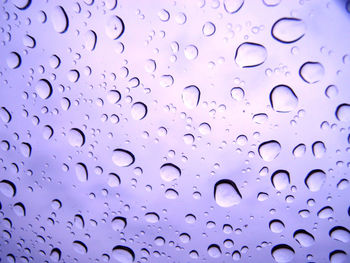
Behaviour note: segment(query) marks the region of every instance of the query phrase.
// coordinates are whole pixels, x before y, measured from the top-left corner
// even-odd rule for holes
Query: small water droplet
[[[193,60],[197,58],[198,54],[198,50],[196,46],[192,45],[188,45],[184,50],[184,54],[187,59],[189,60]]]
[[[202,31],[203,35],[207,37],[211,36],[215,33],[216,29],[215,25],[211,22],[206,22],[203,26]]]
[[[209,256],[213,258],[219,258],[221,255],[222,254],[220,246],[216,245],[217,244],[213,244],[209,246],[207,250]]]
[[[302,229],[300,230],[295,231],[293,236],[296,241],[303,247],[308,247],[312,246],[315,242],[314,236],[310,234],[310,233],[305,230]]]
[[[14,183],[8,180],[2,180],[0,183],[0,192],[7,197],[9,197],[10,198],[15,196],[16,194],[16,187]]]
[[[112,223],[112,229],[115,231],[122,231],[127,226],[127,222],[126,218],[122,217],[117,217],[113,218],[113,219],[111,223]]]
[[[88,248],[87,247],[83,242],[77,240],[73,242],[73,249],[79,254],[83,255],[87,253],[88,252]]]
[[[347,228],[340,226],[335,226],[337,227],[333,227],[329,232],[329,235],[332,239],[340,241],[344,243],[346,243],[350,242],[350,232]]]
[[[12,52],[7,55],[6,62],[9,68],[14,69],[19,68],[21,64],[21,56],[16,52]]]
[[[276,190],[280,191],[283,190],[289,185],[290,181],[290,177],[288,172],[284,170],[278,170],[274,172],[271,177],[271,181]]]

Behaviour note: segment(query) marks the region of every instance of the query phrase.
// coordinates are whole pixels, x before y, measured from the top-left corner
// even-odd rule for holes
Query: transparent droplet
[[[165,197],[168,199],[174,200],[178,198],[179,195],[177,191],[173,189],[167,189],[165,192]]]
[[[243,68],[255,67],[260,65],[264,63],[267,58],[267,53],[266,48],[262,45],[256,43],[246,42],[244,43],[243,43],[237,48],[235,56],[235,60],[238,65]]]
[[[77,163],[75,166],[75,171],[77,178],[80,182],[86,182],[88,179],[88,171],[86,165],[82,163]]]
[[[85,225],[85,223],[83,217],[80,215],[78,214],[74,216],[74,226],[79,229],[83,229]]]
[[[170,19],[170,15],[168,11],[164,9],[163,9],[159,11],[158,14],[159,19],[164,22],[168,21]]]
[[[330,99],[335,99],[337,96],[339,91],[338,90],[337,86],[333,85],[329,85],[326,89],[325,91],[325,95]]]
[[[70,70],[67,75],[68,80],[72,83],[74,83],[78,81],[80,76],[80,73],[76,70]]]
[[[130,152],[126,150],[122,149],[117,149],[113,151],[112,160],[115,165],[121,167],[126,167],[131,165],[134,163],[135,159],[134,155]]]
[[[163,180],[167,182],[169,182],[173,181],[177,179],[181,176],[181,172],[180,168],[171,163],[167,163],[163,165],[162,165],[160,169],[160,175]]]
[[[61,254],[62,256],[61,250],[60,250],[57,248],[53,248],[50,253],[50,259],[54,262],[59,262],[61,259]]]
[[[230,93],[232,98],[237,101],[239,101],[243,100],[243,99],[245,95],[245,93],[243,89],[239,87],[236,87],[232,88]]]
[[[280,143],[274,140],[270,140],[272,141],[268,141],[261,143],[258,149],[259,154],[262,159],[267,162],[270,162],[277,158],[281,150],[281,146]]]
[[[270,230],[274,233],[280,233],[285,229],[285,225],[284,224],[281,220],[276,219],[271,221],[270,220],[269,226]]]
[[[11,1],[18,9],[22,10],[27,9],[30,5],[32,1],[33,0],[13,0]]]
[[[202,31],[203,35],[208,37],[213,35],[215,33],[216,29],[215,25],[211,22],[206,22],[203,26]]]
[[[206,135],[210,133],[211,131],[211,126],[207,123],[201,123],[199,126],[198,131],[199,129],[199,131],[202,135]]]
[[[112,251],[112,257],[119,263],[130,263],[134,262],[135,258],[135,255],[133,251],[128,247],[127,247],[119,245],[117,246],[115,246]]]
[[[121,37],[124,32],[125,28],[123,20],[119,17],[114,15],[115,16],[112,16],[108,19],[106,24],[105,31],[108,37],[111,39],[115,40]]]
[[[263,0],[263,2],[265,5],[270,7],[271,5],[271,7],[279,5],[281,2],[281,0]]]
[[[111,223],[112,225],[112,229],[115,231],[122,231],[127,226],[127,222],[126,218],[122,217],[116,217],[114,218],[113,218]]]
[[[24,143],[21,143],[20,147],[20,151],[23,156],[27,158],[29,158],[30,157],[32,152],[32,148],[30,144],[28,143],[22,142]]]
[[[238,12],[242,7],[244,3],[244,0],[224,0],[223,2],[225,11],[229,14],[233,14]]]
[[[109,173],[108,178],[108,185],[111,187],[115,187],[119,186],[121,182],[120,178],[117,174],[113,173]]]
[[[87,247],[83,242],[77,240],[73,242],[73,247],[74,251],[78,253],[79,254],[83,255],[87,253],[88,252],[88,248]]]
[[[153,73],[156,69],[156,62],[154,60],[150,59],[148,60],[147,60],[145,64],[145,68],[146,72],[151,73]]]
[[[303,247],[308,247],[312,246],[315,242],[315,238],[310,233],[305,230],[298,230],[296,231],[295,231],[293,236],[296,241]]]
[[[52,20],[53,26],[56,32],[60,33],[64,33],[67,31],[69,24],[69,22],[67,14],[65,10],[62,6],[56,6],[53,11],[52,14]]]
[[[350,120],[350,104],[349,104],[343,103],[345,104],[340,104],[337,108],[335,114],[338,120],[340,121],[349,122]]]
[[[322,158],[323,156],[326,152],[326,148],[323,142],[319,141],[318,141],[314,143],[313,142],[312,148],[313,156],[314,154],[315,158]]]
[[[0,110],[0,117],[4,123],[9,123],[11,121],[12,117],[10,113],[5,107],[1,107]]]
[[[23,217],[26,216],[26,209],[24,205],[20,202],[19,202],[15,204],[14,203],[13,209],[14,213],[19,217]]]
[[[289,112],[293,110],[297,107],[298,103],[298,98],[295,94],[293,90],[289,87],[285,85],[278,85],[271,90],[270,95],[270,102],[273,109],[278,112],[285,113]]]
[[[154,212],[150,212],[145,214],[145,218],[146,222],[151,223],[153,224],[158,222],[160,218],[158,214]]]
[[[293,155],[297,158],[303,157],[306,151],[306,147],[305,144],[300,144],[296,146],[293,150]]]
[[[147,114],[147,107],[144,103],[140,102],[137,102],[133,104],[131,110],[131,116],[136,120],[142,120]]]
[[[333,212],[334,212],[333,208],[329,206],[327,206],[322,208],[318,211],[317,215],[319,218],[324,219],[329,218],[333,216]]]
[[[41,99],[48,99],[52,94],[52,86],[50,82],[48,80],[44,79],[40,79],[37,83],[35,87],[36,92]]]
[[[213,244],[209,246],[207,250],[209,256],[213,258],[219,258],[221,255],[222,254],[220,246],[216,245],[217,244]]]
[[[174,81],[173,77],[170,75],[162,75],[160,79],[160,83],[161,87],[165,88],[169,87],[173,85]]]
[[[35,39],[31,36],[29,35],[25,35],[23,38],[23,43],[26,47],[30,48],[34,48],[36,44],[36,43]]]
[[[187,59],[189,60],[193,60],[197,58],[198,54],[198,50],[196,46],[192,45],[188,45],[184,50],[184,54]]]
[[[217,182],[214,187],[214,197],[216,202],[219,206],[227,208],[236,205],[240,203],[242,198],[241,194],[238,189],[236,185],[233,181],[226,179],[224,179]]]
[[[294,249],[288,245],[284,244],[279,244],[281,245],[277,245],[272,248],[271,253],[274,260],[279,263],[285,263],[290,262],[293,260],[295,253]]]
[[[305,183],[308,189],[313,192],[319,191],[324,184],[326,180],[326,175],[324,171],[320,170],[313,170],[306,176],[305,181]]]
[[[292,43],[297,41],[303,37],[305,35],[306,27],[305,23],[300,19],[296,18],[282,18],[278,20],[277,20],[272,27],[271,33],[274,38],[279,41],[283,43]]]
[[[53,128],[51,126],[47,125],[46,124],[43,128],[43,138],[47,140],[48,140],[53,136],[54,132]]]
[[[300,77],[306,82],[310,84],[316,83],[320,81],[324,76],[325,74],[325,70],[322,64],[318,62],[306,62],[300,67],[299,72]]]
[[[198,105],[200,98],[200,91],[196,86],[192,85],[185,88],[184,89],[182,93],[182,99],[185,106],[190,109],[194,109]]]
[[[333,239],[340,241],[344,243],[349,243],[350,241],[350,232],[347,228],[340,226],[335,226],[337,227],[333,227],[329,232],[329,236]]]
[[[97,42],[97,36],[96,32],[92,30],[88,30],[85,34],[85,48],[90,51],[93,51],[95,49]]]
[[[280,191],[283,190],[289,185],[290,181],[290,177],[288,172],[284,170],[278,170],[274,172],[271,177],[271,181],[276,190]]]
[[[75,128],[73,128],[69,131],[68,136],[68,141],[71,146],[76,147],[82,147],[84,145],[85,141],[85,136],[83,132],[79,129]]]
[[[11,198],[15,196],[16,194],[16,187],[14,183],[8,180],[2,180],[0,183],[0,192],[7,197]]]
[[[115,104],[119,102],[121,98],[121,95],[119,91],[115,90],[110,90],[107,94],[107,101],[112,104]]]
[[[329,259],[330,263],[347,263],[349,261],[349,257],[348,257],[347,253],[341,250],[334,250],[336,251],[332,251],[329,255]]]
[[[20,55],[16,52],[12,52],[7,55],[6,62],[9,68],[14,69],[19,68],[21,64],[21,59]]]

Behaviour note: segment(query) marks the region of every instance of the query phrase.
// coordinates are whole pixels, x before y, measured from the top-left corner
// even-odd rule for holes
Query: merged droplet
[[[326,181],[326,175],[324,171],[317,169],[318,170],[313,170],[310,172],[308,174],[305,179],[305,183],[308,189],[313,192],[319,191]]]
[[[85,164],[83,163],[77,163],[75,166],[75,171],[77,179],[81,182],[86,182],[88,179],[88,170]]]
[[[142,120],[147,114],[147,107],[144,103],[140,102],[137,102],[133,104],[131,110],[131,116],[136,120]]]
[[[113,163],[117,166],[122,167],[127,167],[133,164],[135,160],[135,159],[134,155],[130,152],[126,150],[122,149],[115,149],[113,152],[112,159]]]
[[[293,260],[295,253],[294,249],[288,245],[284,244],[279,244],[281,245],[277,245],[272,248],[271,253],[274,260],[279,263],[285,263],[290,262]]]
[[[40,79],[37,83],[35,87],[36,92],[41,99],[48,99],[52,94],[52,86],[50,82],[48,80],[44,79]]]
[[[134,254],[133,250],[128,247],[127,247],[119,245],[113,248],[112,253],[113,258],[119,263],[130,263],[134,262],[135,258],[135,254]]]
[[[277,112],[285,113],[289,112],[293,110],[297,107],[298,103],[298,98],[295,94],[293,90],[289,87],[285,85],[278,85],[271,90],[270,95],[270,102],[273,109]]]
[[[244,43],[243,43],[237,48],[235,56],[235,60],[238,65],[243,68],[246,68],[258,66],[264,63],[267,57],[267,52],[266,48],[262,45],[256,43],[246,42]]]
[[[238,204],[241,202],[242,196],[234,182],[228,179],[224,179],[217,182],[214,187],[214,196],[216,203],[220,206],[225,208],[233,206]]]
[[[325,70],[322,64],[318,62],[306,62],[300,67],[299,72],[300,77],[306,82],[310,84],[316,83],[320,81],[324,76],[325,74]]]
[[[105,31],[108,37],[111,39],[115,40],[122,36],[123,33],[125,28],[123,20],[119,17],[114,15],[109,18],[106,24]]]
[[[194,109],[198,105],[200,98],[200,91],[196,86],[192,85],[185,88],[184,89],[182,93],[182,99],[185,106],[190,109]]]
[[[53,26],[56,32],[60,33],[64,33],[67,31],[69,24],[69,22],[67,14],[65,10],[62,6],[56,6],[53,11],[52,14],[52,20]]]
[[[223,1],[225,11],[229,14],[233,14],[238,12],[242,7],[244,3],[244,0],[224,0],[224,3]]]
[[[284,170],[278,170],[274,172],[271,177],[271,181],[276,190],[280,191],[283,190],[289,185],[290,181],[290,177],[288,172]]]
[[[267,141],[262,143],[258,148],[258,151],[261,158],[265,161],[270,162],[277,158],[281,150],[281,146],[280,143],[274,140],[270,140],[272,141]]]
[[[350,120],[350,104],[343,103],[345,104],[340,104],[337,108],[335,112],[335,114],[338,120],[340,121],[349,122]]]
[[[85,136],[83,132],[79,129],[77,128],[73,128],[69,131],[68,136],[68,141],[71,146],[76,147],[82,147],[84,145],[85,141]]]
[[[167,163],[163,165],[162,165],[160,169],[160,175],[163,180],[167,182],[169,182],[173,181],[177,179],[181,176],[181,172],[180,168],[175,165],[171,163]]]
[[[297,41],[303,37],[305,35],[306,27],[305,23],[300,19],[296,18],[282,18],[278,20],[277,20],[272,27],[271,32],[272,36],[277,40],[283,43],[292,43]]]
[[[312,234],[311,234],[305,230],[301,229],[296,231],[295,231],[293,236],[296,241],[303,247],[308,247],[312,246],[315,242],[315,239]]]

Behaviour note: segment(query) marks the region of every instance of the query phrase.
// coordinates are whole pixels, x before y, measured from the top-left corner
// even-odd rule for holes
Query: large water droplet
[[[133,104],[131,110],[131,116],[136,120],[142,120],[147,114],[147,107],[144,103],[140,102],[137,102]]]
[[[224,0],[224,3],[223,1],[225,11],[230,14],[237,13],[242,7],[244,3],[244,0]]]
[[[203,35],[208,37],[213,35],[215,33],[216,29],[215,25],[211,22],[206,22],[203,26],[202,31]]]
[[[62,6],[56,6],[53,11],[52,16],[52,20],[53,26],[56,32],[61,33],[63,33],[67,31],[69,24],[69,22],[67,14],[65,10]]]
[[[200,91],[196,86],[192,85],[185,88],[184,89],[182,93],[182,99],[185,106],[190,109],[194,109],[198,104],[200,99]]]
[[[50,253],[50,259],[54,262],[59,262],[61,258],[61,250],[60,250],[57,248],[53,248]]]
[[[300,158],[300,157],[304,156],[305,152],[306,152],[306,148],[305,144],[300,144],[296,146],[293,150],[293,154],[296,158]]]
[[[209,246],[207,250],[208,251],[208,255],[213,258],[219,258],[221,255],[222,254],[220,246],[216,245],[217,244],[213,244]]]
[[[335,250],[330,253],[329,256],[330,263],[345,263],[349,261],[349,257],[348,257],[347,253],[341,250]]]
[[[301,229],[302,230],[299,230],[295,231],[293,236],[298,243],[302,246],[304,247],[308,247],[312,246],[315,242],[314,236],[310,234],[310,233],[306,231]]]
[[[280,143],[274,140],[270,140],[272,141],[268,141],[264,142],[259,146],[258,151],[261,158],[265,161],[270,162],[277,158],[281,150],[281,146]]]
[[[126,218],[122,217],[117,217],[113,218],[113,219],[111,223],[112,223],[112,229],[115,231],[122,231],[127,226],[127,222]]]
[[[35,87],[36,92],[40,98],[44,99],[48,99],[51,96],[52,92],[52,86],[50,82],[48,80],[44,79],[40,79],[37,83]]]
[[[262,45],[256,43],[246,42],[244,43],[243,43],[237,48],[235,56],[235,60],[238,65],[243,68],[253,67],[258,66],[264,63],[267,57],[267,53],[266,48]]]
[[[181,176],[181,172],[180,168],[171,163],[167,163],[163,165],[162,165],[160,169],[160,175],[163,180],[167,182],[170,182],[177,179]]]
[[[2,180],[0,183],[0,192],[7,197],[9,197],[10,198],[15,196],[16,194],[16,187],[14,183],[8,180]]]
[[[88,252],[88,248],[87,247],[83,242],[77,240],[73,242],[73,248],[77,253],[82,255],[87,253]]]
[[[278,20],[277,20],[272,27],[271,32],[272,36],[277,40],[284,43],[292,43],[297,41],[303,37],[305,33],[306,29],[306,25],[305,24],[301,19],[295,18],[282,18]]]
[[[189,60],[195,60],[193,59],[197,58],[198,54],[198,50],[196,46],[192,45],[188,45],[184,50],[185,57]]]
[[[114,40],[119,38],[123,34],[125,26],[124,25],[123,20],[119,17],[114,15],[109,18],[106,25],[105,31],[108,37]]]
[[[159,220],[159,215],[157,213],[153,212],[150,212],[145,214],[145,219],[148,223],[152,223],[153,224],[158,222]]]
[[[32,148],[30,144],[28,143],[22,142],[24,143],[21,143],[20,147],[20,151],[23,156],[27,158],[29,158],[30,157],[32,152]]]
[[[5,107],[1,107],[0,110],[0,118],[1,118],[3,122],[8,123],[11,121],[12,117],[10,113]]]
[[[129,166],[134,163],[135,159],[134,155],[130,152],[126,150],[122,149],[117,149],[113,151],[112,160],[115,165],[121,167],[125,167]]]
[[[216,202],[219,206],[227,208],[240,203],[242,198],[241,194],[238,189],[236,185],[233,181],[226,179],[224,179],[217,182],[214,187],[214,197]]]
[[[68,136],[68,141],[71,146],[76,147],[80,147],[84,145],[85,141],[85,136],[83,132],[79,129],[75,128],[73,128],[69,131]]]
[[[128,247],[122,246],[118,245],[120,246],[115,246],[112,251],[112,255],[115,260],[119,263],[130,263],[134,262],[135,258],[135,255],[133,251]]]
[[[97,34],[92,30],[88,30],[85,35],[85,48],[90,51],[93,51],[95,49],[97,41]]]
[[[349,104],[343,103],[345,104],[340,104],[337,108],[335,114],[338,120],[340,121],[349,122],[350,120],[350,104]]]
[[[321,208],[317,214],[318,217],[322,219],[330,218],[333,214],[334,211],[332,207],[328,206]]]
[[[285,226],[283,222],[277,219],[270,221],[269,226],[270,230],[274,233],[281,233],[285,228]]]
[[[20,202],[19,202],[15,204],[14,203],[13,210],[14,212],[17,216],[21,217],[26,216],[26,209],[24,205]]]
[[[326,175],[324,171],[320,170],[313,170],[306,176],[305,181],[305,183],[309,190],[313,192],[319,191],[324,184],[326,180]]]
[[[326,148],[323,142],[319,141],[318,141],[314,143],[313,142],[312,149],[313,155],[317,158],[322,158],[323,156],[326,152]]]
[[[301,66],[299,70],[299,74],[304,81],[310,84],[316,83],[320,81],[323,77],[325,74],[325,70],[322,64],[318,62],[306,62]]]
[[[274,172],[271,177],[271,181],[276,190],[280,191],[283,190],[289,185],[290,181],[290,177],[288,172],[284,170],[278,170]]]
[[[75,171],[77,178],[80,182],[86,182],[88,179],[88,171],[86,165],[82,163],[77,163],[75,166]]]
[[[7,64],[9,68],[14,69],[19,68],[21,64],[21,59],[20,55],[16,52],[12,52],[10,53],[9,53],[6,59]]]
[[[273,247],[271,251],[272,256],[276,262],[281,263],[285,263],[290,262],[293,260],[295,253],[295,252],[291,246],[285,244],[281,244]]]
[[[344,243],[346,243],[350,242],[350,232],[347,228],[340,226],[335,226],[337,227],[333,227],[329,232],[329,236],[333,239],[340,241]]]
[[[293,90],[289,87],[285,85],[278,85],[271,90],[270,95],[270,102],[272,107],[275,111],[284,113],[289,112],[293,110],[297,107],[298,103],[298,99]]]
[[[11,1],[18,9],[22,10],[27,9],[30,5],[32,1],[33,0],[13,0]]]
[[[238,87],[234,87],[233,89],[232,87],[230,94],[231,92],[231,96],[234,100],[238,101],[240,101],[244,98],[245,94],[244,90],[242,88]]]

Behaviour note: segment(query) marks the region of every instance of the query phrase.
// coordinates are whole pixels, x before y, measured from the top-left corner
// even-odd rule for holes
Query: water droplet
[[[284,170],[278,170],[274,172],[271,177],[271,181],[276,190],[280,191],[283,190],[289,185],[290,181],[290,177],[288,172]]]
[[[339,91],[338,90],[337,86],[333,85],[329,85],[326,89],[325,91],[325,95],[330,99],[335,99],[337,96]]]
[[[226,179],[224,179],[217,182],[214,187],[214,197],[216,202],[219,206],[227,208],[236,205],[240,203],[242,198],[241,194],[238,189],[236,185],[233,181]]]
[[[13,209],[14,213],[18,216],[21,217],[26,216],[26,211],[25,207],[22,203],[18,202],[19,203],[14,204]]]
[[[243,43],[237,48],[235,56],[235,60],[238,65],[243,68],[255,67],[260,65],[264,63],[267,57],[267,53],[266,48],[262,45],[256,43],[246,42],[244,43]]]
[[[57,248],[53,248],[50,253],[50,259],[54,262],[59,262],[61,259],[61,250],[60,250]]]
[[[53,69],[57,69],[60,65],[61,61],[59,57],[56,55],[52,55],[54,56],[51,56],[49,60],[49,64]]]
[[[83,217],[80,215],[78,214],[74,216],[74,226],[78,228],[79,229],[83,229],[85,225],[85,223]]]
[[[68,80],[72,83],[74,83],[78,81],[80,76],[80,73],[76,70],[70,70],[67,75]]]
[[[185,106],[190,109],[194,109],[198,105],[200,98],[200,91],[196,86],[192,85],[185,88],[184,89],[182,93],[182,99]]]
[[[115,104],[119,102],[121,98],[121,95],[119,91],[115,90],[110,90],[107,94],[107,101],[112,104]]]
[[[25,46],[29,48],[34,48],[36,44],[36,43],[35,39],[31,36],[30,35],[26,35],[23,37],[23,41],[22,41],[24,45]]]
[[[326,148],[323,142],[319,141],[318,141],[314,143],[313,142],[312,148],[313,156],[314,154],[315,158],[322,158],[323,156],[326,152]]]
[[[109,8],[107,9],[112,10],[116,8],[117,6],[117,0],[105,0],[106,8]]]
[[[83,242],[77,240],[73,242],[73,249],[79,254],[83,255],[87,253],[88,252],[88,248],[87,247]]]
[[[344,263],[348,262],[349,258],[346,252],[345,252],[341,250],[335,250],[330,253],[329,256],[330,263]]]
[[[308,189],[313,192],[319,191],[324,184],[326,180],[326,175],[324,171],[320,170],[313,170],[306,176],[305,181],[305,183]]]
[[[193,60],[197,58],[198,54],[198,50],[196,46],[192,45],[188,45],[184,50],[184,54],[187,59],[189,60]]]
[[[235,261],[239,261],[241,258],[241,253],[239,251],[235,250],[232,254],[232,259]]]
[[[131,110],[131,116],[136,120],[142,120],[147,114],[147,107],[144,103],[140,102],[137,102],[133,104]]]
[[[293,236],[298,243],[303,247],[308,247],[312,246],[315,242],[315,240],[313,236],[308,232],[302,229],[300,230],[295,231]]]
[[[156,62],[154,60],[150,59],[148,59],[145,64],[145,68],[146,72],[151,73],[153,73],[156,69]]]
[[[331,206],[327,206],[322,208],[318,211],[317,215],[319,218],[324,219],[329,218],[333,216],[333,208],[329,207]]]
[[[320,81],[323,77],[325,74],[325,70],[322,64],[318,62],[306,62],[300,67],[299,72],[300,77],[306,82],[310,84],[316,83]]]
[[[281,244],[273,247],[271,251],[272,256],[276,262],[281,263],[285,263],[290,262],[293,260],[295,253],[295,252],[291,246],[285,244]]]
[[[163,9],[158,12],[158,16],[161,21],[166,22],[170,19],[170,15],[168,11],[164,9]]]
[[[0,183],[0,192],[7,197],[9,197],[10,198],[15,196],[16,194],[16,187],[14,183],[8,180],[2,180]]]
[[[113,248],[112,253],[113,258],[119,263],[130,263],[134,262],[135,258],[135,255],[133,251],[128,247],[118,245]]]
[[[145,218],[146,222],[151,223],[153,224],[158,222],[159,220],[160,219],[158,214],[153,212],[150,212],[145,214]]]
[[[242,7],[244,3],[244,0],[224,0],[224,3],[223,1],[225,11],[229,14],[233,14],[238,12]]]
[[[283,43],[291,43],[295,42],[299,40],[305,35],[306,27],[305,23],[300,19],[296,18],[282,18],[278,20],[277,20],[272,27],[271,32],[272,36],[277,40]]]
[[[108,185],[111,187],[116,187],[120,185],[121,181],[120,182],[120,178],[117,174],[113,173],[109,173],[108,178]]]
[[[217,244],[213,244],[209,246],[207,250],[209,256],[213,258],[219,258],[221,255],[222,254],[220,246],[216,245]]]
[[[215,33],[216,29],[215,25],[211,22],[206,22],[203,26],[202,31],[203,35],[208,37],[213,35]]]
[[[86,165],[82,163],[77,163],[75,166],[75,171],[77,178],[80,182],[86,182],[88,179],[88,171]]]
[[[201,123],[199,126],[198,131],[199,129],[199,131],[202,135],[206,135],[210,133],[211,131],[211,126],[207,123]]]
[[[122,167],[127,167],[133,164],[135,160],[135,159],[134,155],[130,152],[126,150],[122,149],[115,149],[113,152],[112,159],[113,163],[117,166]]]
[[[263,0],[263,3],[267,6],[271,7],[276,6],[280,4],[281,0]]]
[[[9,53],[6,59],[6,62],[9,68],[14,69],[19,68],[21,64],[21,59],[20,55],[16,52],[12,52],[10,53]]]
[[[191,134],[185,134],[183,138],[183,139],[186,145],[187,144],[193,144],[195,139],[193,135]]]
[[[350,232],[347,228],[340,226],[335,226],[337,227],[333,227],[329,232],[329,235],[332,239],[340,241],[344,243],[346,243],[350,242]]]
[[[85,35],[85,48],[90,51],[93,51],[95,49],[97,41],[97,34],[92,30],[88,30]]]
[[[27,158],[29,158],[30,157],[32,152],[32,148],[30,144],[28,143],[22,142],[24,143],[21,143],[20,147],[20,151],[23,156]]]
[[[22,10],[27,9],[30,5],[32,1],[33,0],[13,0],[11,1],[18,9]]]
[[[338,182],[337,186],[338,190],[344,190],[348,188],[349,186],[349,181],[346,179],[342,179]]]
[[[53,128],[51,126],[47,125],[46,124],[43,128],[43,138],[47,140],[48,140],[53,136],[54,132]]]
[[[160,79],[160,86],[164,88],[165,88],[169,87],[173,85],[174,81],[173,77],[170,75],[162,75]]]
[[[306,148],[305,144],[300,144],[296,146],[293,150],[293,154],[296,158],[300,158],[300,157],[304,156],[305,152],[306,152]]]
[[[335,114],[338,120],[340,121],[349,122],[350,120],[350,104],[349,104],[343,103],[345,104],[340,104],[337,108]]]
[[[261,143],[258,149],[259,154],[262,159],[267,162],[270,162],[277,158],[281,150],[281,146],[280,143],[274,140],[270,140],[272,141],[268,141]]]
[[[115,231],[122,231],[127,226],[127,222],[126,218],[122,217],[117,217],[113,218],[113,219],[111,223],[112,223],[112,229]]]
[[[112,16],[108,19],[105,30],[106,33],[109,38],[115,40],[121,37],[124,32],[125,28],[123,20],[119,17],[114,15],[115,16]]]
[[[180,168],[171,163],[167,163],[163,165],[162,165],[160,169],[160,175],[163,180],[167,182],[169,182],[173,181],[177,179],[181,176],[181,172]]]
[[[3,122],[8,123],[11,121],[12,117],[10,113],[5,107],[1,107],[0,110],[0,118],[1,118]]]
[[[270,230],[274,233],[281,233],[285,228],[285,226],[283,222],[277,219],[270,221],[269,226]]]
[[[243,89],[239,87],[236,87],[232,88],[230,93],[232,98],[237,101],[239,101],[243,100],[243,99],[245,95],[245,93]]]
[[[68,141],[71,146],[76,147],[82,147],[84,145],[85,141],[85,136],[83,132],[79,129],[75,128],[73,128],[69,131],[68,136]]]
[[[169,188],[171,189],[167,189],[165,192],[165,196],[167,199],[171,199],[172,200],[177,199],[179,195],[177,191],[173,189]]]
[[[298,98],[295,94],[293,90],[289,87],[285,85],[278,85],[271,90],[270,95],[270,102],[273,109],[278,112],[285,113],[289,112],[293,110],[297,107],[298,103]]]
[[[62,6],[56,6],[53,11],[52,16],[52,20],[53,26],[56,32],[60,33],[64,33],[67,31],[69,24],[69,22],[67,14],[65,10]]]
[[[48,99],[52,94],[52,86],[50,82],[48,80],[44,79],[40,79],[37,83],[35,87],[35,89],[39,97],[43,99]]]

